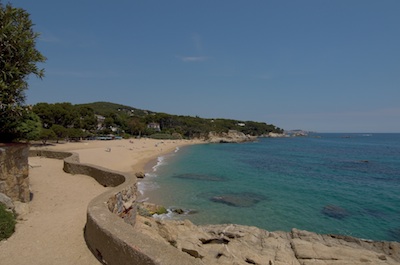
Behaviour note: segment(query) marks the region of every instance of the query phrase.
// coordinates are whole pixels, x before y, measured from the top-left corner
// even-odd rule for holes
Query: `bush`
[[[12,213],[7,211],[4,205],[2,204],[0,204],[0,240],[6,239],[10,237],[14,232],[15,230],[15,223],[16,225],[15,215]]]

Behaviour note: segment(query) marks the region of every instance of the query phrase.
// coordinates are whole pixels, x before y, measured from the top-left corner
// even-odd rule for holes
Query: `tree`
[[[19,125],[23,122],[24,115],[23,111],[31,111],[24,106],[25,100],[25,91],[28,87],[27,79],[30,74],[33,74],[40,78],[44,77],[44,69],[39,69],[36,63],[45,62],[46,58],[36,49],[36,40],[39,35],[33,31],[33,24],[27,12],[20,8],[14,8],[11,4],[3,5],[0,1],[0,129],[0,140],[8,142],[21,137],[17,129]]]
[[[52,125],[50,129],[54,132],[57,138],[57,144],[59,140],[63,138],[67,137],[67,129],[64,127],[60,125],[56,124]]]
[[[57,137],[53,130],[49,129],[42,129],[40,134],[39,138],[42,142],[44,146],[46,144],[48,140],[53,140],[57,138]]]
[[[33,112],[29,111],[28,111],[23,114],[23,118],[21,123],[18,124],[17,129],[17,133],[21,139],[28,140],[35,140],[39,139],[41,133],[42,125],[40,118]]]

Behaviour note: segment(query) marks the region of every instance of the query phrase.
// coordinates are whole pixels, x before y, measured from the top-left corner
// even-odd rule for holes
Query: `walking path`
[[[0,264],[4,265],[19,264],[61,265],[66,264],[94,265],[101,264],[88,249],[83,236],[83,231],[86,221],[86,211],[88,202],[106,189],[100,185],[92,178],[84,175],[73,175],[65,173],[62,169],[64,161],[37,157],[29,158],[29,162],[37,166],[30,169],[30,182],[33,198],[29,204],[30,210],[23,220],[18,223],[14,235],[7,240],[0,242]]]

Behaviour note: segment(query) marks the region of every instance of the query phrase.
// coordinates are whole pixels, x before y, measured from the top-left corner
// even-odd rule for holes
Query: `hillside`
[[[95,113],[99,115],[106,115],[110,113],[124,112],[130,115],[130,114],[141,117],[149,114],[154,113],[154,112],[146,110],[143,110],[119,104],[108,102],[92,102],[94,103],[76,104],[76,106],[80,107],[88,107],[94,110]]]
[[[65,102],[52,104],[44,103],[39,103],[33,106],[33,110],[41,119],[43,128],[47,130],[47,138],[55,138],[54,134],[60,139],[67,137],[79,138],[99,135],[112,134],[129,137],[132,136],[156,136],[162,138],[180,137],[187,138],[207,138],[210,132],[222,133],[226,133],[233,130],[252,136],[259,136],[267,134],[271,132],[280,133],[284,131],[272,124],[268,124],[263,122],[245,121],[218,118],[214,119],[207,119],[198,117],[178,115],[156,112],[108,102],[97,102],[75,105]]]

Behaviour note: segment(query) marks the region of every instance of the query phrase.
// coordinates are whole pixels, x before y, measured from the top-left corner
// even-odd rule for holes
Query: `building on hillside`
[[[158,123],[153,123],[155,122],[147,124],[147,128],[154,129],[154,130],[159,132],[160,130],[161,132],[160,124]]]
[[[105,117],[100,115],[95,115],[97,119],[97,130],[99,130],[103,129],[103,125],[105,120]]]

